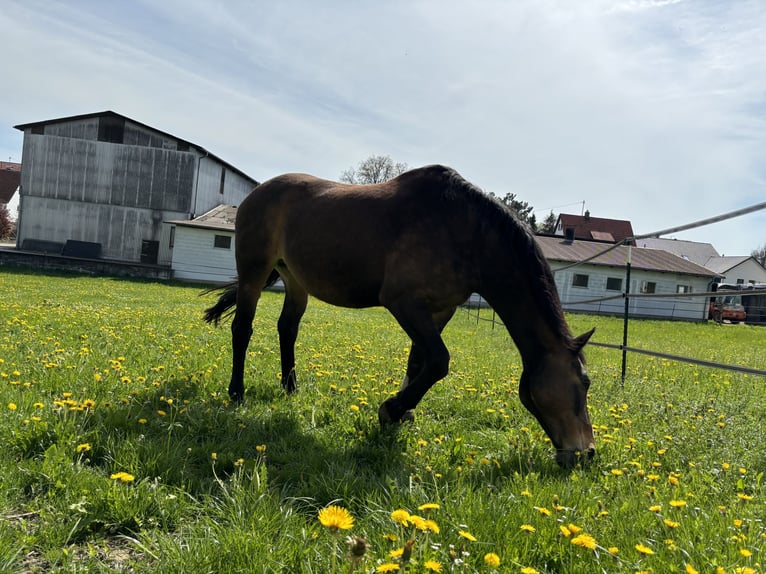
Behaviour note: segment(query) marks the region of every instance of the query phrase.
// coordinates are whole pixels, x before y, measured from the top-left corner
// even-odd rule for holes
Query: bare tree
[[[751,256],[759,262],[762,266],[766,267],[766,244],[765,244],[752,251]]]
[[[407,171],[408,167],[406,163],[394,162],[390,156],[386,156],[372,155],[358,164],[356,168],[352,167],[342,173],[340,177],[341,181],[354,184],[366,184],[381,183],[389,180]]]

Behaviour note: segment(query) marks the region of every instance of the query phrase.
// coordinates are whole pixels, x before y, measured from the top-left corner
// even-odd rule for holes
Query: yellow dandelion
[[[613,476],[621,476],[624,474],[622,470],[620,469],[611,469],[611,471],[610,471]]]
[[[669,519],[664,519],[663,521],[666,526],[670,528],[676,528],[680,526],[680,523]]]
[[[403,547],[389,551],[389,557],[394,558],[394,559],[399,558],[403,555],[404,551]]]
[[[685,570],[686,574],[699,574],[698,570],[695,569],[692,565],[687,563],[685,566]]]
[[[402,526],[408,526],[411,517],[410,513],[405,510],[401,509],[397,509],[392,512],[390,516],[393,521],[398,524]]]
[[[81,453],[90,451],[92,446],[88,443],[83,443],[78,445],[77,444],[76,451],[77,453]]]
[[[522,524],[519,529],[523,531],[524,532],[533,533],[537,530],[534,526],[527,524]]]
[[[476,542],[477,540],[471,533],[466,531],[461,530],[459,531],[458,532],[459,536],[463,538],[472,542]]]
[[[380,573],[394,572],[399,570],[399,565],[395,563],[383,563],[376,567],[375,572]]]
[[[551,515],[551,511],[548,509],[544,507],[536,507],[536,508],[541,514],[545,516],[549,516]]]
[[[424,568],[429,571],[439,573],[442,571],[442,566],[439,562],[432,560],[427,560],[424,564]]]
[[[646,555],[652,555],[655,553],[651,548],[640,543],[635,545],[635,549],[640,553]]]
[[[752,552],[749,550],[745,548],[740,548],[739,551],[742,556],[746,558],[748,558],[752,556]]]
[[[656,513],[660,512],[662,508],[661,505],[654,505],[648,508],[652,512]]]
[[[387,533],[382,536],[385,538],[385,539],[390,541],[391,542],[395,542],[398,540],[398,536],[396,534],[388,533]]]
[[[17,406],[16,404],[11,402],[7,405],[9,410],[13,411],[17,410]]]
[[[749,501],[753,500],[753,496],[752,495],[748,495],[741,492],[740,492],[736,494],[738,498],[743,501]]]
[[[429,530],[426,524],[426,520],[424,518],[417,515],[411,515],[409,518],[409,522],[419,530],[424,531]]]
[[[217,454],[216,452],[212,452],[211,454],[211,458],[213,461],[217,461]]]
[[[487,553],[484,557],[484,561],[486,565],[492,568],[497,568],[501,563],[500,557],[494,553]],[[522,574],[536,574],[536,570],[529,568],[527,568],[525,573],[525,568],[521,569]]]
[[[570,542],[575,545],[593,550],[596,549],[597,545],[595,538],[590,535],[586,534],[580,534],[573,538],[572,538]]]
[[[521,574],[539,574],[539,571],[534,568],[530,567],[524,567],[520,569]]]
[[[156,411],[157,415],[162,417],[166,416],[166,412],[165,411],[160,409]]]
[[[121,471],[121,472],[114,473],[110,475],[110,480],[118,481],[124,483],[130,483],[134,481],[135,477],[129,473]]]
[[[440,505],[436,503],[424,503],[418,507],[418,510],[423,511],[437,510],[440,509]]]
[[[678,499],[680,500],[673,500],[669,501],[669,505],[674,508],[682,508],[686,506],[687,504],[688,503],[684,500]]]
[[[266,452],[266,448],[267,448],[265,444],[260,444],[262,445],[257,445],[255,448],[257,453],[262,454],[263,454]]]
[[[572,523],[569,523],[567,527],[571,533],[576,535],[577,534],[582,530],[582,528]]]
[[[440,534],[440,529],[436,521],[430,519],[426,519],[425,522],[425,530],[427,530],[432,532],[436,534]]]
[[[353,528],[354,519],[346,508],[335,505],[330,505],[320,510],[318,514],[318,518],[321,524],[334,532],[339,529],[346,530]]]
[[[614,546],[612,546],[607,549],[610,554],[615,555],[619,553],[619,548]]]
[[[558,526],[561,532],[565,537],[569,538],[572,534],[571,530],[566,526],[562,524]]]

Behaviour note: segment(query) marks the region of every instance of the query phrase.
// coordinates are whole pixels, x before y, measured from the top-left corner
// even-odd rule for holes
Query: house
[[[221,204],[237,205],[258,182],[202,147],[112,111],[104,111],[23,124],[14,127],[24,132],[17,245],[18,249],[94,259],[102,258],[122,262],[170,266],[172,258],[170,232],[173,226],[162,224],[166,221],[190,220]]]
[[[589,241],[594,240],[615,243],[634,237],[631,221],[591,217],[590,212],[586,210],[583,216],[560,213],[555,226],[554,235],[563,236],[570,240],[576,239]]]
[[[605,242],[583,241],[570,241],[559,236],[537,236],[536,240],[554,272],[556,285],[565,310],[604,314],[624,314],[625,302],[621,295],[625,291],[626,269],[629,246],[618,246],[606,253],[600,254],[613,245]],[[718,276],[715,272],[663,250],[631,248],[631,263],[630,294],[682,294],[709,291],[711,285]],[[629,312],[631,316],[694,320],[703,320],[707,319],[708,305],[707,298],[672,297],[635,297],[629,299]],[[573,263],[598,255],[593,260],[567,269],[561,269]],[[612,296],[616,297],[606,301],[592,302],[592,300]]]
[[[18,213],[18,190],[20,185],[21,173],[21,163],[0,161],[0,205],[5,205],[11,220],[16,222]]]
[[[745,285],[752,284],[766,283],[766,269],[754,258],[750,256],[721,256],[711,244],[683,240],[656,238],[646,238],[638,241],[638,246],[668,251],[688,260],[703,266],[720,275],[720,282],[724,283]]]

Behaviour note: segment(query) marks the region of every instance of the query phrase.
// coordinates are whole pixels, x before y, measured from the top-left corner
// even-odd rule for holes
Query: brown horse
[[[257,303],[264,287],[281,276],[285,287],[285,299],[278,323],[283,387],[290,393],[296,388],[294,346],[309,294],[336,306],[356,308],[384,306],[412,340],[407,370],[399,393],[381,404],[378,413],[381,426],[407,418],[432,385],[447,375],[450,356],[440,334],[458,306],[476,291],[485,298],[503,321],[520,352],[524,366],[519,392],[522,403],[537,419],[557,450],[556,459],[561,466],[572,467],[581,451],[591,458],[596,452],[586,402],[589,381],[581,351],[594,331],[573,338],[565,322],[552,274],[530,232],[500,203],[470,184],[451,168],[436,165],[415,169],[383,184],[347,185],[302,174],[281,175],[257,186],[238,208],[235,226],[237,281],[225,287],[216,305],[206,310],[205,320],[217,323],[224,313],[236,306],[232,327],[233,368],[228,393],[235,402],[244,399],[244,365]]]

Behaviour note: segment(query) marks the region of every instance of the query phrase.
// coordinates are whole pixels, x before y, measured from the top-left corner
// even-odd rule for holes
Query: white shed
[[[234,220],[236,212],[236,206],[219,205],[201,216],[192,220],[180,220],[165,222],[167,239],[172,252],[171,266],[174,278],[183,280],[210,283],[223,283],[233,280],[236,275],[236,269],[234,245]]]

